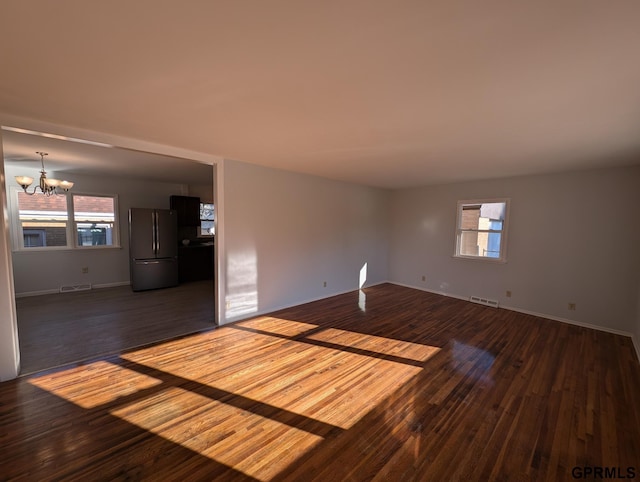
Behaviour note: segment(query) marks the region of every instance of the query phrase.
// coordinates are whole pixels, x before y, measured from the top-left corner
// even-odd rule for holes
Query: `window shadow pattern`
[[[549,457],[535,457],[535,453],[565,453],[547,427],[551,420],[562,423],[556,397],[573,395],[565,390],[558,392],[556,374],[582,373],[584,361],[580,356],[547,358],[567,350],[567,338],[591,340],[587,330],[498,310],[393,287],[368,289],[367,312],[358,309],[357,296],[342,296],[310,306],[286,310],[208,332],[0,386],[0,436],[4,445],[0,461],[3,478],[110,480],[374,480],[493,480],[525,472],[533,478],[559,478],[566,461],[555,466]],[[640,445],[640,440],[632,437],[619,447],[619,461],[628,462]],[[611,352],[617,339],[604,334],[590,356]],[[388,293],[407,296],[384,310],[372,293],[389,302]],[[623,394],[623,378],[608,373],[610,385]],[[522,445],[521,434],[538,434],[534,446]],[[591,427],[595,437],[602,437],[601,427]],[[574,455],[595,463],[591,454]]]

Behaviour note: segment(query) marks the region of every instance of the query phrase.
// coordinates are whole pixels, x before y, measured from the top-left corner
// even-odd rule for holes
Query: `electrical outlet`
[[[327,283],[325,280],[323,283],[323,287],[327,287]]]
[[[83,267],[82,269],[82,273],[84,274],[88,274],[89,270],[89,268],[87,267]]]
[[[507,290],[505,294],[507,298],[508,296],[509,298],[512,296],[512,292],[509,290]]]
[[[568,304],[568,310],[573,311],[577,310],[576,309],[576,303],[571,302],[569,303]]]

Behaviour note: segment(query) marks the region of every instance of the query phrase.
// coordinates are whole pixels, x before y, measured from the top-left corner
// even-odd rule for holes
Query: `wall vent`
[[[89,284],[81,284],[79,285],[65,285],[60,287],[60,293],[71,292],[82,291],[91,290],[93,285]]]
[[[476,296],[471,296],[469,300],[472,302],[492,307],[498,308],[499,304],[497,300],[492,300]]]

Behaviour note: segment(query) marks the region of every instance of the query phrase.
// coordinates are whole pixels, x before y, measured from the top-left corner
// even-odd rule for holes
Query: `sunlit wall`
[[[224,186],[225,208],[225,257],[222,261],[226,271],[226,295],[224,301],[227,321],[348,291],[360,288],[362,266],[366,264],[366,286],[386,281],[388,277],[388,191],[226,160]]]

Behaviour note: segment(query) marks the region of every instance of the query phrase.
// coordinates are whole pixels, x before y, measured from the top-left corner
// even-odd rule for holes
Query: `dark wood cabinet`
[[[213,245],[197,245],[195,246],[182,246],[178,248],[179,282],[184,283],[184,282],[204,280],[209,279],[213,279],[213,273],[214,264],[213,249]]]
[[[178,226],[183,227],[196,227],[200,225],[200,199],[197,197],[172,195],[170,198],[170,205],[171,209],[176,210],[178,214]]]
[[[178,245],[178,259],[179,279],[180,283],[210,279],[213,279],[214,269],[213,243],[208,241],[203,242],[198,237],[200,226],[200,197],[172,195],[170,199],[170,207],[178,213],[178,233],[176,241]]]

